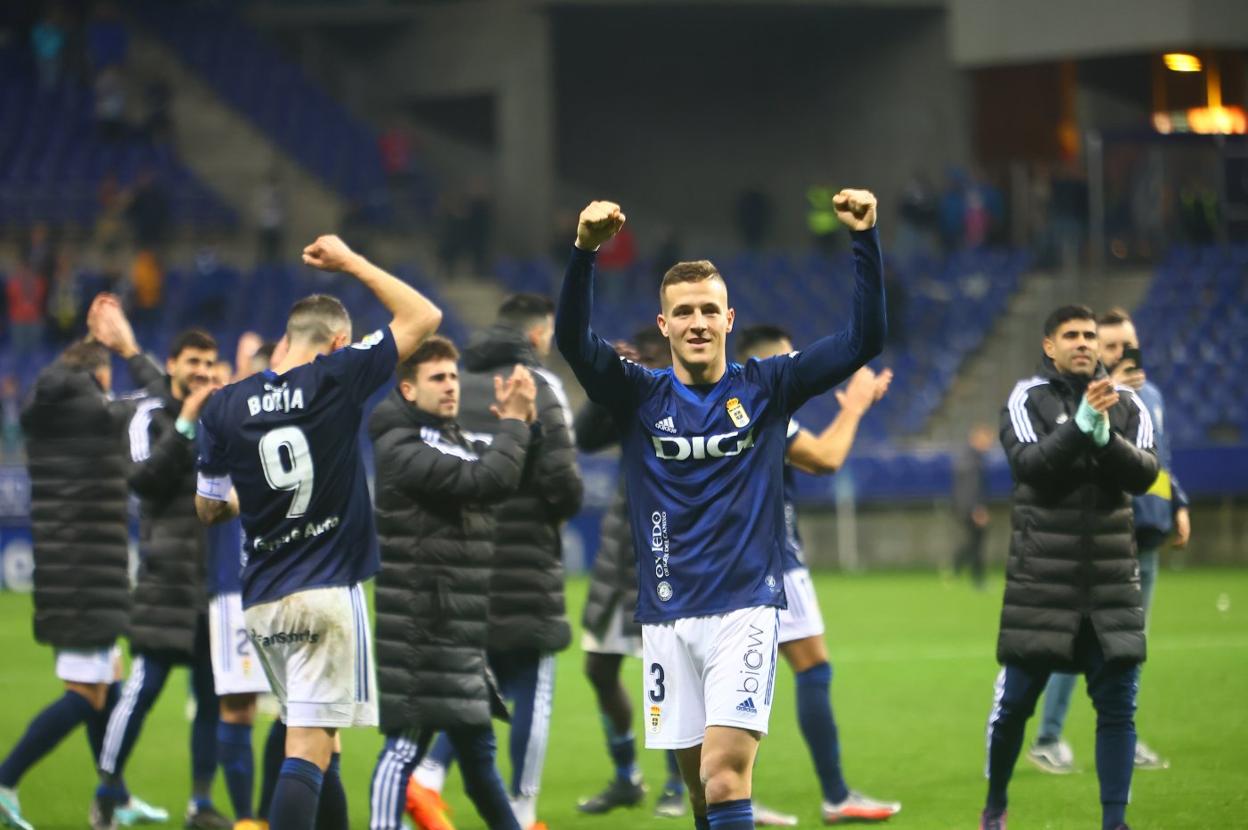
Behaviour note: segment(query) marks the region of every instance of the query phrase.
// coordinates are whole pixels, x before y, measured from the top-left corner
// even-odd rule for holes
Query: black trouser
[[[466,792],[490,830],[520,830],[495,763],[496,745],[492,725],[471,727],[463,726],[448,729],[444,732],[458,758]],[[370,830],[399,830],[409,779],[431,743],[432,731],[422,733],[406,732],[389,734],[379,756],[372,780],[370,804]]]
[[[954,574],[959,574],[964,567],[969,567],[973,582],[977,585],[983,584],[985,567],[984,556],[984,548],[986,537],[986,528],[982,527],[971,521],[965,521],[964,526],[964,537],[963,542],[956,554],[954,564]]]
[[[1086,677],[1087,690],[1097,714],[1096,739],[1096,762],[1103,807],[1124,806],[1128,800],[1133,769],[1136,738],[1134,719],[1139,664],[1135,662],[1106,661],[1098,637],[1090,622],[1085,619],[1075,639],[1075,664]],[[988,767],[989,786],[988,808],[1004,811],[1009,781],[1024,740],[1025,726],[1047,684],[1051,672],[1048,668],[1006,664],[998,675],[989,723]]]

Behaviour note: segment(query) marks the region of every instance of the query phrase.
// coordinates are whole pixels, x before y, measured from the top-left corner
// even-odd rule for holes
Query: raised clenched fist
[[[321,270],[334,272],[346,270],[350,264],[357,255],[337,235],[325,235],[319,237],[303,250],[302,258],[304,263]]]
[[[838,219],[851,230],[858,231],[868,230],[876,225],[876,197],[869,190],[843,189],[833,197],[833,206],[836,211]]]
[[[618,233],[626,221],[625,215],[618,204],[607,201],[593,201],[581,212],[578,224],[576,246],[584,250],[594,250]]]

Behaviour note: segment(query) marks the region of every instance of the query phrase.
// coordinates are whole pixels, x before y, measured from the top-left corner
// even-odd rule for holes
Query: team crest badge
[[[750,418],[741,404],[739,398],[733,397],[726,402],[726,407],[728,414],[734,425],[740,428],[746,427],[750,423]]]
[[[661,707],[657,705],[651,705],[649,712],[649,729],[652,734],[656,734],[660,732],[661,718]]]
[[[1065,423],[1069,420],[1069,416],[1065,413],[1060,413],[1056,419],[1056,423],[1060,425]]]

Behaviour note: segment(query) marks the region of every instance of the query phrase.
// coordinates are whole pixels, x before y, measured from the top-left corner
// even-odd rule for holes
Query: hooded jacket
[[[582,505],[583,487],[576,456],[571,413],[559,378],[543,368],[534,349],[520,333],[501,325],[484,330],[462,353],[462,424],[465,429],[488,437],[498,430],[500,422],[489,410],[494,401],[494,375],[508,375],[517,363],[531,369],[537,386],[537,436],[526,457],[519,489],[501,504],[497,513],[494,568],[490,590],[490,649],[501,651],[520,649],[556,651],[567,647],[572,639],[566,611],[560,530],[562,523],[576,514]]]
[[[111,400],[88,371],[68,367],[58,360],[41,371],[21,414],[31,487],[31,515],[34,557],[34,632],[36,640],[57,648],[86,650],[109,647],[128,631],[132,592],[128,569],[126,426],[135,406],[131,400]],[[148,383],[160,376],[160,369],[142,355],[129,359],[128,368],[136,383]]]
[[[1159,472],[1150,416],[1140,399],[1127,387],[1119,387],[1120,401],[1108,411],[1112,431],[1108,445],[1100,447],[1077,426],[1075,416],[1089,379],[1060,373],[1046,357],[1037,375],[1017,383],[1001,415],[1001,438],[1014,479],[1010,549],[997,650],[998,661],[1071,671],[1074,667],[1074,640],[1084,620],[1090,621],[1106,659],[1139,662],[1146,658],[1144,623],[1130,495],[1146,492]],[[1096,377],[1105,377],[1104,369],[1098,365]]]
[[[492,443],[467,438],[456,423],[424,412],[405,400],[396,388],[378,405],[369,422],[377,466],[375,503],[382,566],[376,581],[376,643],[382,731],[488,725],[492,713],[506,715],[486,659],[490,578],[494,557],[494,506],[516,490],[530,439],[530,427],[515,419],[501,420]]]
[[[130,636],[131,650],[137,653],[158,653],[176,661],[190,661],[194,655],[199,618],[207,610],[206,531],[197,516],[194,503],[196,488],[196,442],[180,434],[174,426],[183,404],[173,396],[170,378],[163,376],[145,387],[146,397],[139,400],[128,431],[131,467],[128,476],[129,487],[140,498],[140,566],[134,597]]]

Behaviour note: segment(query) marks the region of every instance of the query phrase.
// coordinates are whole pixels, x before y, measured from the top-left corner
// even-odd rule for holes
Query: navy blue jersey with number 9
[[[211,396],[203,408],[199,433],[199,491],[205,497],[223,499],[231,482],[237,491],[244,534],[242,589],[244,607],[270,601],[304,589],[355,584],[374,575],[379,564],[372,508],[357,440],[365,403],[371,394],[392,378],[397,362],[396,345],[388,326],[353,344],[278,375],[269,370],[230,385]]]

